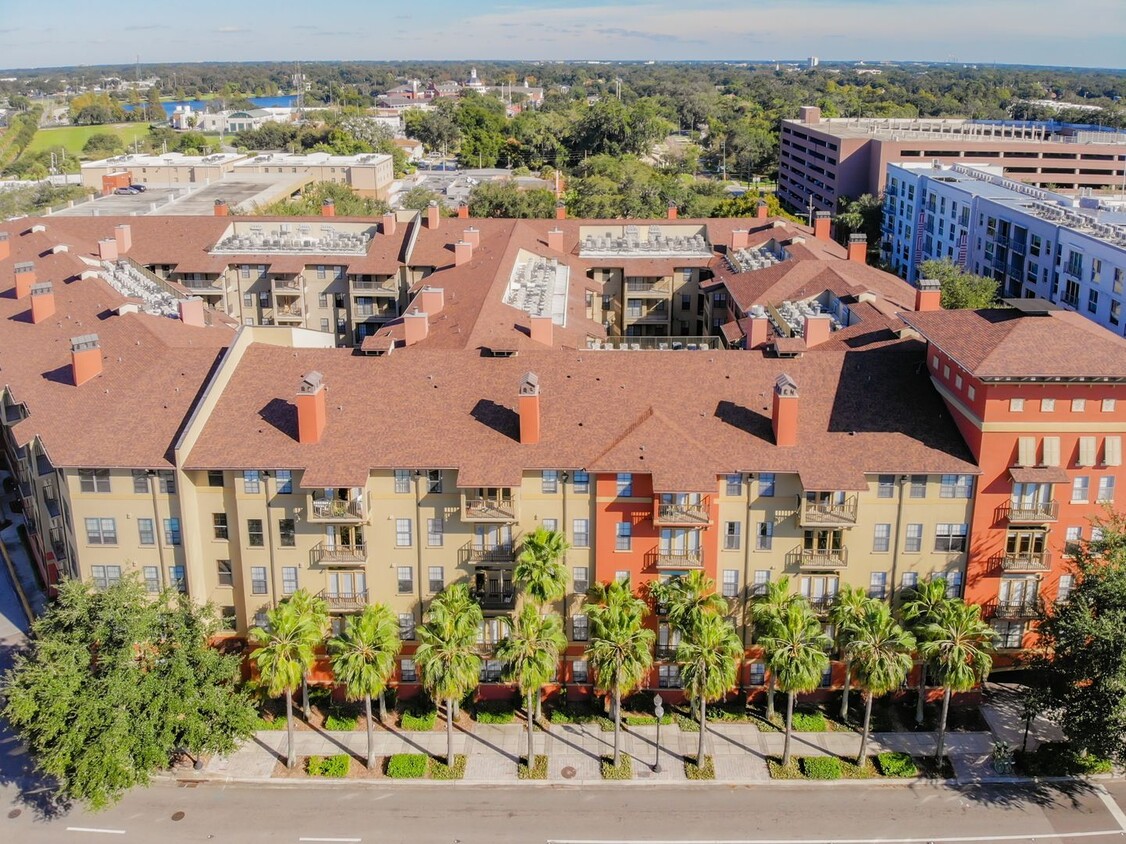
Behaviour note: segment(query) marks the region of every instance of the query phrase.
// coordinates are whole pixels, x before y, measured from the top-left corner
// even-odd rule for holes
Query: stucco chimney
[[[326,426],[327,412],[323,375],[317,371],[312,371],[303,376],[295,400],[298,422],[298,441],[302,444],[315,444],[319,442]]]
[[[557,227],[548,231],[548,248],[554,251],[561,252],[563,251],[563,231]]]
[[[539,442],[541,425],[540,402],[538,376],[531,372],[527,372],[522,380],[519,389],[519,403],[518,410],[520,430],[520,443],[525,444],[535,444]]]
[[[864,264],[866,264],[867,254],[867,240],[866,235],[859,233],[850,235],[848,246],[848,260]]]
[[[14,277],[16,296],[17,299],[21,299],[29,295],[32,287],[37,281],[37,277],[33,262],[21,262],[14,265]]]
[[[32,286],[30,294],[31,300],[31,320],[33,324],[38,324],[55,315],[55,302],[53,294],[53,287],[51,282],[42,282]]]
[[[215,199],[213,207],[213,212],[214,216],[229,216],[229,207],[225,199]]]
[[[108,238],[98,241],[98,253],[101,261],[116,262],[119,255],[117,240],[114,238]]]
[[[322,203],[321,210],[321,217],[335,217],[336,215],[334,199],[330,198],[326,198]]]
[[[444,288],[425,286],[420,291],[416,298],[416,302],[419,309],[430,316],[433,316],[441,312],[444,306]]]
[[[936,279],[918,279],[917,284],[915,303],[915,310],[920,312],[941,310],[941,283]]]
[[[397,217],[393,211],[388,211],[382,215],[382,233],[385,235],[395,235],[397,228]]]
[[[178,305],[180,319],[184,324],[199,327],[206,327],[204,303],[201,297],[190,297],[187,299],[179,300]]]
[[[530,333],[531,339],[549,347],[553,345],[553,321],[551,316],[545,315],[533,316],[530,319]]]
[[[475,227],[470,227],[465,229],[463,235],[463,240],[467,242],[475,249],[479,246],[480,240],[480,231]]]
[[[456,242],[454,250],[455,254],[455,266],[460,266],[471,260],[473,253],[473,245],[465,240]]]
[[[747,248],[749,241],[749,231],[744,229],[737,229],[732,231],[731,236],[731,247],[733,251],[738,251]]]
[[[770,320],[766,315],[759,317],[751,317],[750,322],[749,329],[746,340],[746,346],[748,350],[761,348],[765,346],[769,339],[769,334]]]
[[[678,217],[678,208],[676,204],[670,202],[667,207],[667,219],[672,220],[676,220]]]
[[[831,333],[831,320],[828,314],[821,314],[817,315],[807,315],[804,319],[803,334],[806,347],[811,348],[828,340]]]
[[[798,387],[791,377],[785,374],[780,374],[776,380],[773,399],[772,426],[776,445],[788,447],[796,445],[798,417]]]
[[[428,337],[428,314],[415,308],[403,316],[404,336],[405,344],[409,346],[421,341]]]
[[[457,211],[457,215],[459,219],[468,219],[469,215],[469,208],[467,203],[463,201],[459,203]]]
[[[103,369],[103,361],[98,334],[88,334],[71,338],[72,358],[72,373],[74,384],[80,386],[102,373]]]
[[[756,207],[756,218],[760,220],[764,220],[768,218],[768,205],[765,201],[760,199]]]
[[[5,260],[10,257],[10,247],[9,236],[7,232],[0,232],[0,260]]]
[[[819,123],[821,120],[821,108],[814,106],[804,106],[799,108],[799,121],[808,124]]]
[[[816,211],[814,217],[814,237],[819,240],[827,242],[831,240],[831,215],[825,211]]]
[[[440,208],[436,200],[431,200],[427,208],[426,217],[426,224],[429,229],[436,229],[439,224],[441,216]]]
[[[567,219],[567,210],[566,203],[562,201],[557,201],[556,206],[555,218],[558,220],[563,220]]]

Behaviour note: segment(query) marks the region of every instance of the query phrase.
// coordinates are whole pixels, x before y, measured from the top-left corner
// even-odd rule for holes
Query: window
[[[1085,412],[1085,399],[1078,398],[1071,401],[1071,412],[1076,413]]]
[[[961,597],[962,591],[962,583],[963,575],[961,571],[954,571],[945,573],[945,581],[947,586],[946,593],[947,597],[952,598],[956,598]]]
[[[832,663],[830,662],[823,670],[821,677],[819,686],[822,688],[829,688],[832,684]]]
[[[770,570],[755,570],[752,591],[752,595],[757,596],[765,596],[770,580]]]
[[[397,569],[397,585],[399,594],[409,594],[413,592],[413,571],[411,567],[407,566],[399,566]]]
[[[553,518],[546,518],[542,520],[542,525],[544,529],[550,532],[558,532],[558,520]]]
[[[1110,475],[1098,477],[1098,487],[1096,499],[1096,503],[1113,503],[1114,499],[1115,477]]]
[[[1087,309],[1089,313],[1097,313],[1098,309],[1099,294],[1097,290],[1092,289],[1088,291]]]
[[[1101,409],[1103,413],[1114,412],[1116,408],[1116,400],[1112,398],[1107,398],[1102,400],[1101,405]]]
[[[1071,497],[1072,503],[1087,503],[1089,496],[1089,476],[1078,476],[1073,479]]]
[[[402,659],[400,662],[400,681],[412,683],[417,681],[417,676],[415,664],[413,659]]]
[[[773,528],[773,521],[757,522],[756,535],[756,550],[771,550],[772,546]]]
[[[255,595],[264,595],[268,593],[267,580],[267,569],[263,566],[252,566],[250,570],[251,574],[251,593]]]
[[[162,470],[157,473],[159,488],[159,492],[170,495],[175,494],[176,490],[174,473],[170,470]]]
[[[233,569],[231,560],[227,559],[217,560],[217,581],[219,586],[228,587],[233,587]]]
[[[588,619],[586,615],[582,614],[577,614],[572,617],[572,641],[587,641],[589,636]]]
[[[628,473],[618,473],[616,477],[616,491],[618,497],[632,497],[633,493],[633,481],[632,474]]]
[[[428,588],[431,593],[436,593],[441,591],[444,587],[444,568],[441,566],[428,566]]]
[[[754,662],[750,664],[749,680],[749,684],[753,686],[761,686],[765,685],[765,663],[759,662]]]
[[[941,476],[940,495],[941,498],[970,498],[972,495],[973,483],[973,476],[969,475],[945,474]]]
[[[413,640],[415,636],[415,621],[413,613],[398,613],[399,636],[401,640],[408,641]]]
[[[1041,411],[1046,413],[1049,412],[1054,412],[1055,408],[1055,399],[1046,398],[1041,400]]]
[[[1010,412],[1017,413],[1024,411],[1025,400],[1022,398],[1010,398]]]
[[[224,487],[224,473],[220,470],[209,470],[207,473],[207,485],[210,487]]]
[[[139,537],[139,544],[144,545],[155,545],[154,521],[150,518],[138,518],[137,522]]]
[[[249,547],[264,547],[264,542],[263,521],[260,519],[247,519],[247,542]]]
[[[632,524],[627,521],[622,521],[617,523],[616,528],[616,551],[627,551],[631,549],[632,541]]]
[[[742,474],[728,474],[726,477],[726,495],[733,497],[742,496]]]
[[[911,498],[918,499],[926,498],[927,492],[927,475],[912,475],[910,478],[910,490],[909,494]]]
[[[188,591],[188,579],[184,576],[184,566],[168,566],[168,585],[178,592],[182,592],[186,595]]]
[[[776,477],[775,473],[761,473],[758,475],[759,487],[759,493],[760,497],[771,497],[775,496]]]
[[[675,664],[663,664],[659,666],[659,688],[679,688],[681,684],[679,666]]]
[[[728,598],[733,598],[738,597],[739,571],[732,569],[724,569],[722,575],[722,596]]]
[[[1024,638],[1024,621],[993,621],[993,631],[997,636],[997,648],[1019,648]]]
[[[117,539],[115,518],[85,518],[85,525],[88,545],[117,545]]]
[[[121,567],[117,565],[96,565],[91,567],[91,573],[94,587],[103,590],[118,583],[121,578]]]
[[[879,523],[875,525],[874,532],[873,553],[884,553],[890,551],[890,541],[891,527],[890,523]]]
[[[149,476],[147,471],[134,469],[131,473],[132,474],[133,492],[136,494],[149,494],[149,485],[148,480]],[[87,491],[84,487],[82,491]]]
[[[914,590],[918,584],[918,574],[915,572],[904,572],[902,576],[901,587],[904,590]]]
[[[905,553],[920,553],[922,548],[923,530],[923,525],[920,523],[910,523],[906,526]]]
[[[585,683],[589,682],[589,675],[588,664],[586,660],[577,659],[572,661],[572,682],[577,683]]]
[[[541,474],[541,492],[544,494],[554,494],[558,492],[558,470],[543,470]]]
[[[967,524],[940,523],[936,527],[935,551],[948,553],[963,552],[966,546]]]
[[[725,521],[724,538],[724,550],[738,550],[740,547],[740,532],[741,526],[738,521]]]
[[[1082,539],[1082,528],[1079,526],[1070,526],[1066,528],[1065,537],[1065,549],[1067,553],[1072,554],[1078,550],[1078,546]]]
[[[478,679],[482,683],[496,683],[501,681],[503,672],[504,665],[503,661],[490,659],[482,661]]]
[[[585,548],[589,547],[589,523],[587,519],[574,519],[572,527],[572,540],[574,548]]]
[[[398,469],[394,471],[394,492],[398,494],[409,494],[411,491],[410,470]]]
[[[212,528],[215,532],[215,539],[230,539],[230,532],[227,526],[227,513],[211,513],[211,522]]]
[[[276,470],[275,475],[278,494],[289,494],[293,493],[292,470]]]
[[[575,493],[589,493],[589,473],[586,471],[574,471],[573,485]]]
[[[297,566],[282,566],[282,595],[291,595],[297,591]]]
[[[144,566],[142,569],[143,579],[146,592],[150,594],[154,594],[160,591],[159,567],[155,566]]]
[[[427,470],[427,475],[428,493],[441,494],[443,489],[442,471],[438,469]]]
[[[894,498],[895,490],[895,475],[878,475],[877,497],[887,499]]]
[[[279,545],[282,547],[295,547],[296,543],[295,536],[295,520],[291,518],[284,518],[278,520],[279,538]]]
[[[110,492],[110,481],[108,469],[79,469],[78,473],[80,481],[80,488],[82,492],[95,493],[106,493]]]
[[[243,472],[244,492],[248,494],[257,494],[261,492],[260,472],[257,470],[247,470]]]
[[[1074,587],[1074,575],[1068,574],[1060,575],[1057,591],[1057,601],[1064,601],[1068,600],[1071,592]]]
[[[408,518],[395,518],[396,530],[396,547],[410,547],[412,544],[412,520]]]
[[[615,570],[615,581],[618,583],[625,583],[629,581],[630,577],[630,572],[627,570]]]
[[[577,594],[585,594],[589,588],[589,580],[588,567],[584,566],[575,566],[573,570],[573,591]]]
[[[429,547],[442,547],[444,542],[444,521],[442,517],[436,518],[427,518],[427,543]]]
[[[881,600],[886,597],[887,587],[887,572],[883,571],[875,571],[870,574],[870,582],[868,590],[868,597]]]

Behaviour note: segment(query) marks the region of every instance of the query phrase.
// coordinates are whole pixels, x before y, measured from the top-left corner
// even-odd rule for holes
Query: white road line
[[[1037,842],[1115,836],[1123,836],[1123,829],[1061,833],[1033,833],[1005,835],[960,836],[956,837],[888,838],[854,838],[842,839],[823,837],[808,839],[694,839],[548,839],[546,844],[979,844],[983,842]]]
[[[1099,797],[1106,807],[1111,815],[1123,830],[1126,830],[1126,815],[1103,785],[1099,785],[1096,790]]]
[[[66,830],[73,832],[81,832],[103,834],[126,834],[125,830],[97,828],[71,827],[67,827]]]
[[[355,844],[363,840],[360,838],[326,837],[300,837],[298,842],[347,842],[350,844]]]

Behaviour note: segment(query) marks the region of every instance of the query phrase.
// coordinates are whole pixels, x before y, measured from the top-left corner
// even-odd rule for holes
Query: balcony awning
[[[1060,467],[1012,467],[1009,471],[1013,481],[1019,483],[1068,483],[1069,479],[1065,470]]]

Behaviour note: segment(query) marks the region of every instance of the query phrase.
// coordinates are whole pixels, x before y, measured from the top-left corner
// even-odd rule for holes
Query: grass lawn
[[[118,135],[128,148],[135,138],[144,139],[149,133],[149,123],[123,123],[119,124],[84,126],[72,126],[38,129],[27,150],[32,153],[56,146],[64,146],[68,153],[79,156],[86,142],[92,135],[102,133],[112,133]]]

